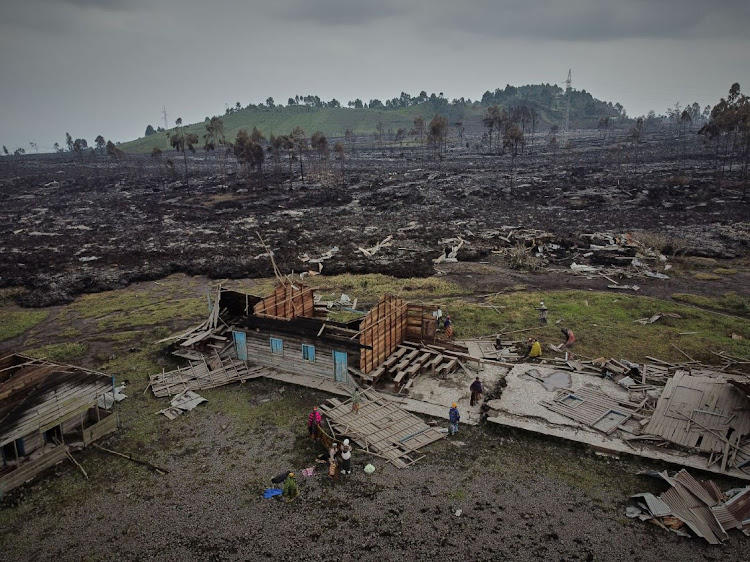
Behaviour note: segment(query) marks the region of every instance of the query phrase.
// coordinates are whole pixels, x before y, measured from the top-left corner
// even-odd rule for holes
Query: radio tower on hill
[[[167,115],[166,108],[167,107],[163,106],[162,114],[164,122],[164,126],[165,130],[168,130],[169,128],[168,120]]]
[[[566,87],[565,88],[566,105],[564,118],[563,129],[563,138],[567,139],[569,131],[569,124],[571,99],[572,81],[572,76],[571,69],[569,69],[567,80],[565,82]]]

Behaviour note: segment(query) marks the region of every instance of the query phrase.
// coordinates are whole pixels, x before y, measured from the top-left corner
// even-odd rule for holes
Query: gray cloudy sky
[[[380,0],[3,0],[0,9],[0,142],[12,150],[35,140],[43,150],[64,139],[65,132],[91,141],[98,133],[119,142],[142,136],[147,124],[160,125],[162,105],[166,105],[171,126],[179,115],[188,123],[223,112],[226,104],[261,102],[270,95],[280,104],[296,94],[315,94],[324,99],[391,98],[403,92],[444,92],[447,97],[479,98],[487,89],[531,83],[563,83],[571,67],[574,89],[585,89],[600,99],[622,103],[630,115],[645,114],[650,108],[662,113],[676,102],[714,104],[737,81],[750,92],[750,1],[734,0]]]

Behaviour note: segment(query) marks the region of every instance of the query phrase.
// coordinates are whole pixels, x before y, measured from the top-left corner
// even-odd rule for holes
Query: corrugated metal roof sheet
[[[731,498],[726,504],[726,506],[738,522],[744,522],[750,518],[750,485],[744,491]]]
[[[638,497],[643,498],[651,514],[656,517],[662,517],[671,515],[672,511],[669,506],[660,499],[650,493],[644,493],[630,496],[634,498]]]
[[[718,521],[724,530],[729,530],[735,528],[741,528],[741,524],[732,514],[725,505],[711,507],[711,510]]]
[[[686,488],[695,496],[708,506],[714,506],[717,502],[697,480],[684,469],[682,469],[674,476],[674,480],[680,483]]]

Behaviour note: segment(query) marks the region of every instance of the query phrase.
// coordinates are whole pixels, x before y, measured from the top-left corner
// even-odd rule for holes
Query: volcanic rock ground
[[[256,233],[273,249],[281,271],[303,271],[310,268],[297,258],[305,252],[314,258],[337,245],[339,252],[324,264],[324,274],[378,272],[404,277],[433,275],[432,260],[444,250],[443,239],[461,236],[469,242],[458,256],[462,260],[482,260],[501,244],[496,234],[504,225],[551,231],[566,248],[583,244],[582,232],[658,232],[665,250],[721,258],[744,256],[750,236],[750,205],[729,174],[719,182],[710,151],[695,140],[684,158],[674,139],[658,137],[638,147],[638,162],[630,145],[583,132],[575,140],[573,149],[550,152],[539,150],[517,158],[511,176],[511,158],[455,148],[439,161],[419,149],[359,147],[346,157],[343,178],[341,161],[306,157],[307,179],[303,185],[298,173],[290,176],[286,161],[267,161],[264,175],[250,174],[230,163],[226,178],[219,172],[221,159],[213,153],[189,155],[190,185],[185,187],[180,158],[174,157],[177,171],[171,174],[163,158],[133,155],[117,160],[93,154],[0,159],[0,189],[4,195],[0,215],[0,286],[20,285],[32,289],[21,301],[27,306],[42,306],[70,301],[75,294],[117,288],[137,280],[156,279],[177,271],[219,278],[269,276],[273,270]],[[367,259],[356,248],[372,246],[390,234],[394,245]]]
[[[567,249],[582,244],[581,233],[601,231],[656,233],[675,252],[725,259],[747,256],[749,207],[733,175],[719,182],[710,153],[697,141],[688,146],[686,158],[670,135],[652,139],[635,149],[621,138],[604,140],[596,132],[578,134],[572,149],[549,152],[538,149],[517,159],[511,182],[510,158],[453,148],[442,161],[424,157],[419,148],[361,146],[347,155],[343,179],[340,162],[306,159],[306,184],[281,161],[279,175],[268,161],[263,180],[232,166],[225,182],[217,156],[200,153],[189,157],[190,187],[186,189],[177,157],[175,175],[165,165],[166,158],[59,155],[0,159],[0,286],[26,286],[21,303],[32,307],[68,302],[77,294],[121,287],[138,280],[157,279],[177,271],[219,278],[271,276],[271,265],[256,233],[273,249],[282,272],[307,270],[297,256],[307,252],[312,258],[338,245],[339,252],[324,264],[323,273],[379,272],[402,276],[428,276],[435,272],[432,260],[444,250],[443,239],[461,235],[467,242],[458,259],[494,262],[490,251],[502,245],[495,233],[505,225],[551,231]],[[643,468],[664,468],[634,460],[603,457],[569,445],[496,428],[463,428],[459,435],[426,448],[426,457],[408,470],[398,470],[361,453],[354,456],[354,474],[335,485],[322,474],[301,481],[301,498],[290,504],[259,497],[277,473],[307,467],[320,452],[306,437],[302,413],[327,397],[273,382],[254,381],[204,393],[212,402],[229,397],[246,405],[248,414],[266,413],[246,424],[216,410],[198,410],[164,425],[158,443],[142,443],[151,461],[170,470],[162,476],[124,460],[117,462],[92,449],[77,455],[92,478],[86,483],[71,463],[60,464],[35,483],[8,494],[2,506],[24,515],[0,530],[2,560],[587,560],[622,561],[747,560],[747,539],[734,531],[725,545],[714,548],[697,539],[689,540],[624,516],[628,494],[662,490],[657,480],[635,474]],[[747,275],[741,273],[707,290],[747,292]],[[372,245],[391,234],[395,243],[368,260],[355,249]],[[516,283],[526,275],[500,266],[492,286]],[[675,279],[662,283],[645,283],[646,291],[674,290],[692,282]],[[557,276],[548,284],[584,288],[587,281]],[[138,432],[139,419],[125,419],[122,434]],[[370,460],[378,467],[372,476],[361,471]],[[461,270],[446,264],[447,275],[461,275]]]

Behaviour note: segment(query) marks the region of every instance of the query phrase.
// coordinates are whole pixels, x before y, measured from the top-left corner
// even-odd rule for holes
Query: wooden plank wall
[[[407,331],[407,315],[408,305],[404,300],[388,295],[384,295],[376,306],[370,310],[360,326],[360,344],[373,347],[370,349],[362,348],[360,355],[360,369],[362,373],[367,374],[375,369],[405,340]]]
[[[119,423],[119,417],[117,412],[110,413],[102,410],[102,414],[107,414],[100,421],[84,429],[83,434],[83,438],[84,446],[88,446],[89,444],[107,434],[117,431]],[[91,419],[95,419],[96,414],[94,413]]]
[[[746,394],[723,380],[697,376],[692,376],[677,372],[667,383],[644,432],[662,437],[678,445],[689,448],[696,448],[705,453],[720,453],[724,451],[727,433],[730,428],[734,429],[733,436],[750,434],[750,416],[747,412],[750,402]],[[694,398],[687,403],[676,402],[673,398],[683,389],[693,390],[690,396]],[[696,423],[690,421],[690,416]]]
[[[337,348],[322,340],[304,338],[282,334],[248,331],[246,340],[247,346],[248,360],[261,365],[272,367],[299,374],[315,376],[333,380],[334,374],[333,350]],[[315,363],[305,360],[302,356],[302,344],[315,346]],[[270,337],[280,338],[283,342],[283,355],[271,353],[270,344]],[[336,351],[347,351],[350,365],[356,365],[359,358],[356,351],[343,349],[339,349]]]
[[[38,405],[28,409],[17,419],[7,427],[4,427],[0,438],[0,446],[35,432],[43,431],[60,424],[96,403],[98,396],[112,389],[111,382],[105,377],[100,377],[100,380],[83,384],[72,382],[62,385],[46,393]]]
[[[417,342],[425,341],[430,342],[434,342],[436,333],[437,322],[432,313],[435,307],[427,307],[420,305],[408,304],[407,309],[407,323],[406,340]]]
[[[23,464],[18,468],[0,479],[0,494],[7,492],[29,480],[42,471],[66,458],[66,445],[60,445],[47,452],[42,456]]]
[[[264,298],[253,307],[254,314],[261,316],[266,316],[275,318],[290,319],[298,317],[314,317],[314,293],[312,288],[299,284],[286,283],[282,285],[278,285],[272,294]]]

